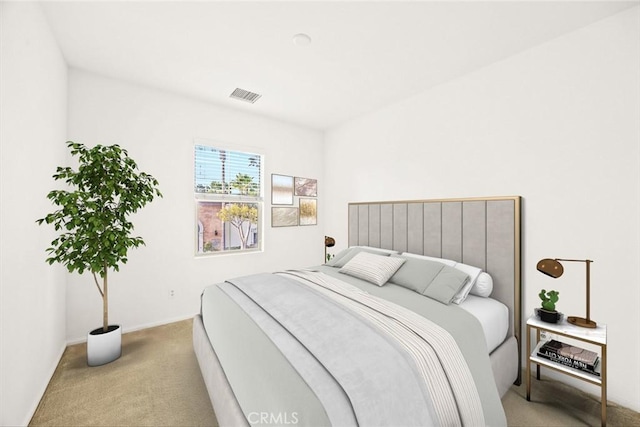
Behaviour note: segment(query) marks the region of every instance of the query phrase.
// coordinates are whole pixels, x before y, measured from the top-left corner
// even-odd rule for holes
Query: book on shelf
[[[595,352],[555,340],[551,340],[542,345],[546,349],[564,357],[583,362],[588,365],[594,365],[599,355]]]
[[[564,343],[560,343],[563,347],[558,346],[557,341],[553,340],[542,345],[538,350],[537,355],[541,357],[559,364],[598,376],[600,376],[600,373],[596,371],[599,363],[599,357],[597,353],[576,347],[573,349],[571,354],[581,354],[580,358],[575,358],[565,355],[558,351],[559,348],[574,347]],[[581,350],[588,353],[579,352],[578,350]]]
[[[554,362],[554,363],[568,367],[600,377],[602,375],[596,370],[598,365],[599,359],[593,368],[589,367],[584,367],[585,365],[581,362],[572,362],[562,358],[555,355],[551,356],[540,352],[537,352],[538,356],[547,360]]]

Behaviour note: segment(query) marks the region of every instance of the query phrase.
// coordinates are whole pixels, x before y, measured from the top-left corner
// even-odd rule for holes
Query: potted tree
[[[559,299],[559,292],[552,290],[547,292],[544,288],[539,294],[541,301],[541,307],[538,311],[538,315],[542,321],[550,323],[557,323],[560,318],[560,313],[556,311],[555,305]]]
[[[46,196],[59,208],[35,222],[53,224],[56,230],[62,233],[52,241],[47,251],[50,256],[45,260],[50,264],[57,262],[65,265],[69,272],[91,272],[103,302],[103,326],[87,333],[87,361],[90,366],[98,366],[115,360],[121,356],[121,330],[119,325],[108,325],[108,269],[118,271],[120,265],[126,263],[128,250],[144,244],[142,237],[132,236],[134,226],[127,217],[149,203],[157,196],[161,197],[157,180],[149,174],[138,172],[137,164],[128,155],[127,151],[116,145],[107,146],[99,145],[89,149],[82,144],[68,141],[67,145],[73,157],[78,157],[78,170],[67,167],[58,167],[53,180],[62,180],[69,186],[70,190],[52,190]]]

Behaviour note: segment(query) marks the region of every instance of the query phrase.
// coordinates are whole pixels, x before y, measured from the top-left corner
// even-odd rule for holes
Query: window
[[[262,155],[236,151],[196,144],[194,148],[195,169],[194,178],[194,191],[196,206],[196,255],[204,255],[244,251],[255,251],[261,249],[261,235],[260,231],[263,200],[261,177],[262,177]]]

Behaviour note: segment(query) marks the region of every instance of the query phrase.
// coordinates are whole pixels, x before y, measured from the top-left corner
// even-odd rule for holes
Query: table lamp
[[[324,247],[325,245],[324,254],[324,259],[323,263],[326,263],[327,261],[327,247],[333,247],[335,244],[335,239],[331,237],[327,236],[324,236]]]
[[[539,261],[537,265],[537,270],[550,277],[557,278],[563,274],[564,270],[563,265],[558,261],[571,262],[582,262],[586,263],[586,318],[574,316],[569,316],[567,319],[568,322],[577,326],[589,328],[597,328],[597,323],[590,319],[590,264],[594,261],[590,260],[562,259],[557,258],[553,259],[546,258]]]

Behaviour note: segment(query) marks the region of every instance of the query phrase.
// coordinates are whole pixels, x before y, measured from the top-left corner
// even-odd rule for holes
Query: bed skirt
[[[490,361],[499,395],[501,399],[512,385],[520,385],[521,380],[520,375],[520,370],[518,362],[518,343],[515,337],[512,336],[508,338],[490,354]]]
[[[217,356],[211,345],[203,325],[202,316],[196,315],[193,321],[193,343],[194,349],[202,374],[219,426],[223,427],[226,426],[249,426],[248,422],[241,409],[224,372]]]

